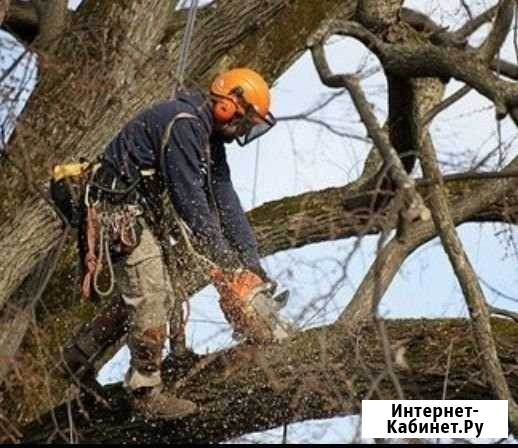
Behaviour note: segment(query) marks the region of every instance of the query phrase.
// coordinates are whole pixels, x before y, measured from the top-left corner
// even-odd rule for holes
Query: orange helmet
[[[246,113],[243,106],[236,96],[236,92],[241,95],[243,99],[255,109],[256,113],[262,117],[266,117],[269,111],[270,105],[270,96],[269,87],[261,75],[251,69],[245,68],[235,68],[216,77],[211,86],[211,93],[219,97],[227,99],[234,103],[235,108],[234,113],[238,111],[242,114]]]
[[[275,119],[269,111],[270,107],[270,93],[268,85],[261,75],[251,69],[245,68],[236,68],[217,76],[213,82],[211,88],[211,92],[216,98],[213,111],[215,119],[223,123],[229,122],[238,116],[248,118],[254,126],[253,132],[249,132],[244,141],[237,140],[241,144],[246,144],[268,131],[275,123]]]

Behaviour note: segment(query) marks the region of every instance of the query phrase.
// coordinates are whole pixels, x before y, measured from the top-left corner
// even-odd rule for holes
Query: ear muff
[[[235,102],[232,99],[223,97],[218,99],[214,105],[213,111],[215,119],[220,122],[224,123],[229,122],[233,118],[237,111],[237,107]]]

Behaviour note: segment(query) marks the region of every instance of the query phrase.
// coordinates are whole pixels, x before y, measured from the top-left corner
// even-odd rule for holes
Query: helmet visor
[[[236,138],[237,143],[241,146],[244,146],[267,133],[276,123],[275,117],[270,113],[268,112],[265,117],[263,117],[254,111],[252,116],[248,113],[241,119],[246,120],[245,127],[246,125],[246,130],[243,135]]]

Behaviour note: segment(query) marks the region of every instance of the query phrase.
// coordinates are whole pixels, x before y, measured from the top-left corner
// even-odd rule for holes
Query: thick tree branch
[[[370,207],[374,192],[361,195],[354,189],[343,187],[312,192],[266,204],[250,212],[249,217],[259,240],[261,255],[265,256],[281,250],[300,247],[313,242],[327,241],[378,232],[382,228],[392,228],[396,224],[392,215],[373,214]],[[502,221],[518,223],[518,198],[515,177],[499,178],[502,173],[487,173],[497,178],[486,178],[481,174],[468,173],[447,177],[446,184],[452,211],[463,213],[456,216],[458,224],[471,220],[478,221]],[[38,331],[47,334],[60,334],[62,339],[47,350],[56,350],[56,345],[64,344],[76,332],[78,315],[83,322],[94,318],[92,306],[86,309],[77,301],[75,292],[77,288],[69,280],[73,275],[74,259],[72,255],[63,262],[70,269],[54,279],[49,291],[43,299],[47,313],[37,323]],[[208,283],[209,279],[196,266],[194,260],[184,260],[183,248],[177,246],[174,258],[180,264],[176,267],[181,288],[188,296]],[[480,210],[476,207],[482,191],[498,189],[501,182],[509,182],[514,185],[508,198],[497,201],[491,197],[490,206]],[[358,320],[369,316],[371,308],[360,299],[351,301],[351,313],[356,314],[352,309],[359,304]],[[29,352],[12,360],[12,364],[25,371],[29,371],[26,362],[30,364],[35,355]],[[421,230],[416,236],[415,247],[434,237],[433,227],[428,235]],[[44,368],[52,370],[56,360],[54,356],[40,360]],[[54,397],[62,396],[64,388],[63,382],[53,385]],[[422,195],[427,191],[422,181],[417,181],[418,187]],[[390,267],[392,258],[384,257],[383,268]],[[345,317],[353,326],[359,322],[352,317]],[[410,253],[413,249],[406,246],[402,249]],[[122,327],[126,326],[123,318],[118,324]],[[468,176],[474,176],[475,180],[466,180]],[[32,370],[33,377],[38,374]],[[465,209],[470,203],[472,208]]]
[[[515,7],[515,0],[501,0],[499,3],[498,11],[492,28],[488,36],[478,51],[478,56],[485,61],[492,61],[502,46],[509,32],[513,20]]]
[[[496,396],[501,400],[508,400],[509,410],[509,420],[513,432],[518,432],[518,407],[511,394],[499,361],[490,323],[490,313],[482,289],[472,266],[455,229],[455,225],[451,215],[443,188],[443,180],[432,143],[431,138],[426,138],[421,152],[421,164],[424,175],[434,183],[430,188],[431,193],[430,198],[432,217],[443,247],[449,258],[464,295],[473,324],[474,333],[483,361],[483,367]]]
[[[172,52],[166,57],[175,60],[177,47],[172,36],[163,37],[155,17],[149,14],[150,4],[141,0],[130,9],[121,11],[119,2],[105,2],[92,12],[85,5],[81,12],[93,22],[99,14],[104,22],[93,28],[109,29],[112,21],[119,22],[113,25],[125,31],[118,39],[110,35],[105,36],[110,42],[90,42],[94,36],[86,36],[81,41],[96,48],[88,49],[96,56],[98,46],[109,48],[94,61],[67,63],[68,75],[48,73],[48,80],[43,79],[20,124],[20,129],[30,129],[30,135],[20,132],[17,141],[21,148],[12,155],[24,166],[26,147],[31,147],[31,163],[25,163],[31,170],[32,181],[38,183],[47,178],[48,146],[53,148],[52,155],[58,160],[68,157],[83,157],[92,160],[102,151],[103,144],[113,136],[118,126],[140,107],[169,93],[171,77],[170,63],[163,63],[166,58],[164,50]],[[219,7],[217,15],[210,11],[197,22],[188,72],[204,82],[228,65],[248,65],[263,73],[266,78],[274,79],[290,64],[303,49],[307,35],[294,34],[281,42],[269,37],[279,27],[284,28],[287,23],[306,21],[308,32],[312,32],[324,18],[336,13],[340,4],[340,13],[354,12],[355,3],[330,2],[309,7],[299,4],[288,6],[283,0],[273,2],[249,2],[237,21],[235,7],[241,10],[242,2],[228,2]],[[6,218],[0,229],[4,259],[0,265],[0,305],[10,295],[30,271],[32,264],[26,262],[49,250],[59,233],[59,226],[40,203],[33,198],[23,200],[20,190],[26,188],[22,178],[13,175],[16,185],[5,186],[5,195],[0,201],[0,209]],[[99,76],[105,77],[105,81],[99,80],[97,85],[105,85],[109,90],[109,94],[101,89],[93,95],[85,76]],[[75,42],[78,36],[71,32],[69,49],[76,58],[89,55],[78,51]],[[128,30],[123,26],[140,12],[146,19]],[[40,229],[39,237],[30,239],[23,237],[34,227]],[[171,9],[170,1],[155,0],[164,10],[163,16]],[[48,97],[55,97],[56,102],[50,115]],[[56,135],[52,130],[57,128],[69,131]],[[167,28],[168,20],[165,16],[160,24]],[[269,31],[265,34],[262,25],[267,23]],[[134,42],[143,43],[137,52]],[[19,241],[14,247],[9,241]],[[228,20],[228,27],[220,27]],[[112,40],[118,45],[113,49]],[[212,33],[209,41],[206,33]],[[279,42],[278,47],[270,42]]]
[[[472,20],[466,23],[466,28],[462,27],[458,30],[454,32],[447,31],[447,28],[441,26],[424,14],[407,8],[402,8],[401,13],[402,19],[417,30],[428,34],[430,41],[436,45],[444,47],[453,47],[468,51],[476,51],[476,49],[470,46],[467,41],[467,37],[481,25],[491,20],[498,10],[498,5],[494,6]],[[490,64],[491,69],[500,74],[512,79],[518,79],[518,66],[510,62],[497,57],[493,59]]]
[[[432,43],[439,45],[464,48],[466,44],[465,38],[456,37],[451,33],[446,30],[449,28],[441,26],[434,21],[426,14],[407,8],[401,8],[401,19],[420,32],[425,33]]]
[[[472,52],[468,52],[453,48],[441,48],[434,45],[424,43],[419,45],[409,44],[388,44],[358,24],[353,22],[335,20],[328,23],[309,43],[311,45],[315,42],[330,34],[336,34],[354,37],[361,41],[379,57],[386,72],[394,76],[402,78],[415,77],[434,77],[445,78],[452,77],[471,86],[496,104],[497,116],[501,119],[509,112],[514,120],[518,115],[512,111],[518,107],[518,86],[514,83],[500,79],[483,61],[473,56]],[[339,79],[332,79],[332,86],[338,85]]]
[[[372,265],[349,303],[339,319],[347,328],[351,329],[368,320],[376,298],[383,296],[394,277],[407,257],[420,246],[434,237],[436,233],[434,226],[429,222],[420,222],[422,223],[409,225],[404,238],[395,237],[377,254],[377,259]],[[516,182],[511,178],[497,181],[491,189],[485,188],[480,188],[465,196],[458,201],[449,204],[449,208],[452,218],[456,225],[466,221],[467,216],[479,213],[486,209],[499,200],[509,191],[516,187]],[[518,166],[518,157],[506,169],[515,170]]]
[[[452,48],[448,49],[442,49],[432,45],[424,45],[417,48],[405,45],[387,45],[382,48],[379,55],[387,72],[402,77],[452,77],[471,86],[495,104],[498,118],[503,119],[507,113],[511,113],[518,105],[518,86],[514,83],[503,80],[497,77],[489,67],[482,61],[474,58],[472,54]]]
[[[4,21],[8,8],[9,10],[10,0],[0,0],[0,27]]]
[[[77,16],[78,33],[65,36],[57,54],[66,63],[48,78],[28,106],[29,113],[21,120],[38,138],[24,136],[16,142],[16,153],[30,168],[31,180],[38,184],[46,177],[47,147],[51,147],[59,160],[81,154],[92,159],[120,125],[142,105],[169,94],[171,77],[169,63],[176,58],[180,32],[159,19],[151,20],[149,1],[103,2],[87,0]],[[262,351],[237,348],[238,357],[218,357],[199,373],[191,374],[178,390],[196,398],[190,391],[205,393],[204,382],[215,378],[208,396],[197,396],[204,413],[195,420],[185,421],[185,428],[159,423],[157,431],[138,420],[123,428],[116,422],[127,421],[127,404],[122,398],[109,413],[99,411],[99,421],[76,421],[84,439],[97,440],[99,432],[107,440],[137,434],[153,442],[169,430],[167,437],[184,436],[183,440],[218,441],[238,433],[285,421],[352,412],[347,406],[352,403],[351,382],[355,372],[346,371],[340,366],[329,382],[328,354],[322,349],[328,329],[323,329],[324,336],[318,329],[317,353],[311,341],[297,346],[302,334],[286,347],[290,356],[300,354],[314,370],[296,372],[304,385],[279,394],[279,376],[291,384],[291,368],[302,365],[283,353],[279,357],[287,371],[279,371],[264,359]],[[276,78],[300,53],[300,44],[325,16],[334,17],[339,9],[349,19],[357,8],[357,1],[326,1],[320,2],[235,2],[223,2],[216,15],[207,14],[200,22],[200,33],[196,34],[189,73],[203,83],[217,71],[236,64],[247,64],[261,71],[267,60],[265,75],[270,80]],[[260,240],[262,253],[338,238],[342,235],[361,235],[394,226],[394,216],[372,215],[372,192],[352,198],[350,188],[331,189],[271,204],[250,213]],[[50,246],[58,231],[51,214],[29,194],[25,203],[18,201],[27,192],[9,178],[5,198],[0,200],[0,210],[9,222],[0,228],[0,244],[6,263],[1,266],[0,286],[6,278],[12,291],[20,281],[18,270],[29,272],[33,260]],[[48,297],[46,317],[38,317],[39,330],[51,336],[52,340],[36,344],[37,350],[49,354],[72,334],[74,322],[88,320],[91,313],[80,314],[74,301]],[[458,223],[470,219],[508,219],[509,207],[503,197],[480,210],[474,205],[482,195],[472,196],[468,191],[450,191],[455,211],[463,210],[464,202],[471,202],[473,214],[457,214]],[[376,12],[365,11],[366,15],[395,26],[389,33],[397,33],[399,0],[370,1],[361,3]],[[64,383],[55,388],[55,378],[48,378],[52,363],[50,357],[38,357],[47,389],[36,396],[41,401],[48,394],[49,402],[64,398]],[[206,279],[183,258],[182,279],[189,293],[204,284]],[[426,96],[414,95],[425,83],[412,79],[411,99],[402,103],[410,104],[407,121],[411,120],[414,105],[427,101]],[[314,406],[306,387],[317,371],[328,383],[318,383]],[[460,182],[469,186],[516,184],[514,179]],[[93,95],[85,81],[90,78],[107,89],[98,96]],[[298,29],[303,21],[304,31],[283,35],[282,43],[272,29]],[[241,367],[251,360],[254,366],[242,376],[234,375],[234,365]],[[331,344],[343,343],[345,327],[341,327]],[[276,14],[284,8],[292,8],[297,11],[292,15]],[[36,242],[26,241],[38,235],[37,230],[46,234]],[[334,387],[343,378],[348,391]],[[165,11],[166,2],[157,2],[158,11]],[[403,82],[398,89],[389,88],[391,92],[405,92]],[[18,244],[22,249],[20,258],[13,256]],[[390,384],[383,384],[382,391],[391,394]],[[419,144],[413,141],[408,150],[417,151]],[[78,73],[69,68],[75,66],[90,73]],[[61,113],[41,119],[46,111]],[[27,360],[31,357],[30,350],[19,355]],[[407,378],[416,377],[415,372],[407,376],[403,373],[405,388]],[[360,394],[369,395],[370,382]],[[399,151],[401,146],[391,138],[392,146]],[[30,155],[23,156],[23,148],[31,148]],[[58,413],[60,423],[65,421],[65,414]],[[65,129],[65,138],[54,129]],[[246,19],[237,18],[236,7]],[[14,217],[15,211],[23,215],[20,220]],[[442,93],[438,90],[432,96],[437,99]],[[385,370],[379,370],[379,377],[384,378]],[[33,403],[36,410],[41,408],[41,403]],[[202,429],[193,435],[192,427]],[[393,115],[399,108],[389,107]],[[418,38],[411,43],[423,45]],[[412,128],[405,123],[399,129]],[[412,226],[408,238],[414,238]],[[20,191],[17,197],[8,192]],[[145,23],[133,19],[143,17]],[[167,59],[168,64],[156,64]],[[266,376],[267,381],[255,381]],[[428,96],[429,89],[421,88]]]
[[[32,0],[37,10],[39,21],[39,26],[38,47],[42,48],[48,51],[52,51],[52,47],[56,45],[58,37],[62,34],[66,24],[68,0]]]
[[[142,420],[133,416],[120,386],[106,388],[112,404],[109,410],[83,399],[82,413],[75,402],[69,413],[65,405],[24,430],[22,442],[57,442],[68,436],[71,414],[78,441],[99,443],[139,441],[149,443],[216,443],[247,433],[272,428],[283,424],[309,419],[358,414],[362,398],[396,398],[392,383],[387,380],[384,358],[376,332],[370,327],[351,338],[340,324],[303,332],[288,344],[261,349],[240,346],[217,355],[209,355],[212,359],[205,368],[196,369],[181,382],[178,393],[195,401],[201,407],[198,415],[170,422]],[[396,371],[408,399],[493,399],[492,390],[481,374],[479,354],[473,352],[468,321],[454,319],[439,320],[403,320],[386,322],[388,335],[404,354],[406,367],[395,365]],[[493,325],[499,350],[507,355],[501,359],[504,367],[511,371],[515,366],[518,343],[518,326],[509,320],[494,318]],[[453,340],[444,398],[443,396],[447,351]],[[513,393],[518,393],[518,385],[513,375],[509,373],[508,377]],[[373,378],[378,378],[377,385],[373,385]]]
[[[4,21],[1,25],[3,30],[10,32],[17,38],[26,44],[32,43],[39,31],[39,21],[37,12],[35,6],[31,1],[13,0],[8,0],[8,7]]]

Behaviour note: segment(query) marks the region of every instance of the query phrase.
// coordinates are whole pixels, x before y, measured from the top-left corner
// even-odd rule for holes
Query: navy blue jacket
[[[194,92],[181,92],[172,100],[156,104],[145,110],[125,125],[107,148],[104,157],[120,174],[124,180],[134,180],[142,168],[154,168],[161,173],[161,145],[168,125],[177,114],[182,112],[192,114],[197,118],[178,118],[172,126],[165,153],[165,181],[173,206],[194,234],[203,244],[209,257],[222,267],[232,267],[236,252],[242,264],[251,269],[262,272],[259,260],[258,245],[232,184],[223,141],[213,134],[214,122],[210,105],[202,94]],[[217,212],[211,212],[212,194],[217,207]],[[209,189],[209,168],[213,194]]]

